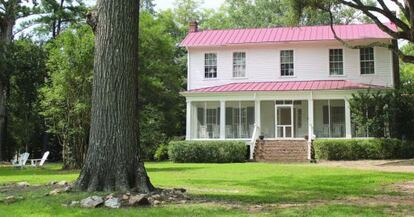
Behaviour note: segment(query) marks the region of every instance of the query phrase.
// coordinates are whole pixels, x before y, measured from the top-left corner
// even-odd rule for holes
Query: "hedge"
[[[184,163],[220,163],[243,162],[246,160],[247,150],[246,143],[237,141],[173,141],[169,143],[169,148],[168,153],[169,157],[173,162]]]
[[[403,141],[396,139],[374,138],[376,139],[318,139],[314,141],[313,146],[315,153],[315,159],[332,160],[349,160],[372,159],[405,159],[414,157],[414,142]]]

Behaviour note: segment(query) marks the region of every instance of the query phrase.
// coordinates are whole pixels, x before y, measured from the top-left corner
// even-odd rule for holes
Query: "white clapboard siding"
[[[371,75],[361,75],[360,71],[359,50],[345,48],[335,41],[328,41],[326,42],[315,42],[280,44],[258,45],[240,45],[220,47],[188,48],[189,65],[188,72],[188,89],[193,89],[238,82],[269,81],[282,81],[295,80],[299,81],[308,80],[350,80],[355,82],[387,86],[393,86],[392,69],[392,52],[384,48],[375,47],[375,74]],[[329,76],[329,49],[334,48],[344,48],[344,76]],[[295,76],[288,78],[280,76],[280,51],[290,49],[294,50],[295,72]],[[246,52],[246,78],[241,79],[232,77],[232,60],[233,52]],[[204,54],[211,52],[217,53],[218,69],[218,75],[216,79],[204,79]]]

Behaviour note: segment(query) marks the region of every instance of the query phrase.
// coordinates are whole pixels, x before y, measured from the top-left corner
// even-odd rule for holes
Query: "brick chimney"
[[[192,32],[198,32],[198,22],[196,21],[190,21],[189,24],[189,30],[190,34]]]

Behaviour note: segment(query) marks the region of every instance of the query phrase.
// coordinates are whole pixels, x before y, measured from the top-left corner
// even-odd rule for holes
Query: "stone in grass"
[[[162,203],[158,200],[154,200],[153,203],[154,206],[160,205]]]
[[[51,181],[50,183],[49,181],[49,185],[53,185],[52,186],[57,184],[59,182],[55,181]]]
[[[61,182],[54,183],[57,185],[63,187],[67,186],[70,184],[66,181],[59,181]]]
[[[18,185],[16,186],[21,187],[28,187],[31,185],[27,182],[20,182],[16,184]]]
[[[104,203],[104,199],[103,201],[102,197],[96,196],[93,196],[86,198],[80,201],[80,206],[83,208],[95,208],[102,205]]]
[[[72,202],[68,205],[71,207],[76,207],[80,205],[80,202],[78,201],[70,201]]]
[[[22,200],[25,198],[21,197],[11,196],[7,196],[5,199],[1,200],[3,202],[7,204],[9,204],[17,202],[18,200]]]
[[[116,209],[121,207],[121,202],[119,198],[114,197],[112,198],[111,198],[105,201],[104,206],[105,204],[105,207]]]
[[[182,188],[173,188],[173,191],[176,192],[185,193],[186,191],[186,189]]]
[[[57,195],[61,193],[69,192],[71,190],[71,186],[67,186],[63,188],[58,188],[51,191],[47,194],[45,195],[48,196],[53,196]]]
[[[147,195],[135,195],[137,196],[132,196],[129,198],[128,205],[131,206],[146,206],[150,205],[150,202],[146,196]]]

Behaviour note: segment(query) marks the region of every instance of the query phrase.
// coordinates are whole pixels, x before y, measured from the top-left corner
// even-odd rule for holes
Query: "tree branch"
[[[353,3],[345,0],[341,0],[341,3],[347,6],[360,10],[367,16],[372,19],[379,28],[394,38],[399,39],[404,39],[412,41],[413,40],[409,34],[406,33],[411,31],[409,26],[408,26],[394,15],[392,13],[391,15],[387,14],[383,10],[376,7],[364,5],[360,0],[352,0],[357,3]],[[391,29],[380,21],[371,11],[373,11],[381,14],[385,16],[390,19],[391,23],[392,22],[402,29],[404,30],[400,32],[391,30]]]
[[[334,27],[334,21],[333,14],[331,10],[328,10],[330,18],[330,27],[335,39],[341,43],[344,46],[351,49],[358,49],[372,47],[381,47],[386,48],[390,50],[400,58],[403,62],[410,63],[414,63],[414,56],[405,54],[395,46],[391,44],[384,43],[380,42],[374,42],[364,45],[352,45],[347,42],[338,36],[336,31]]]

